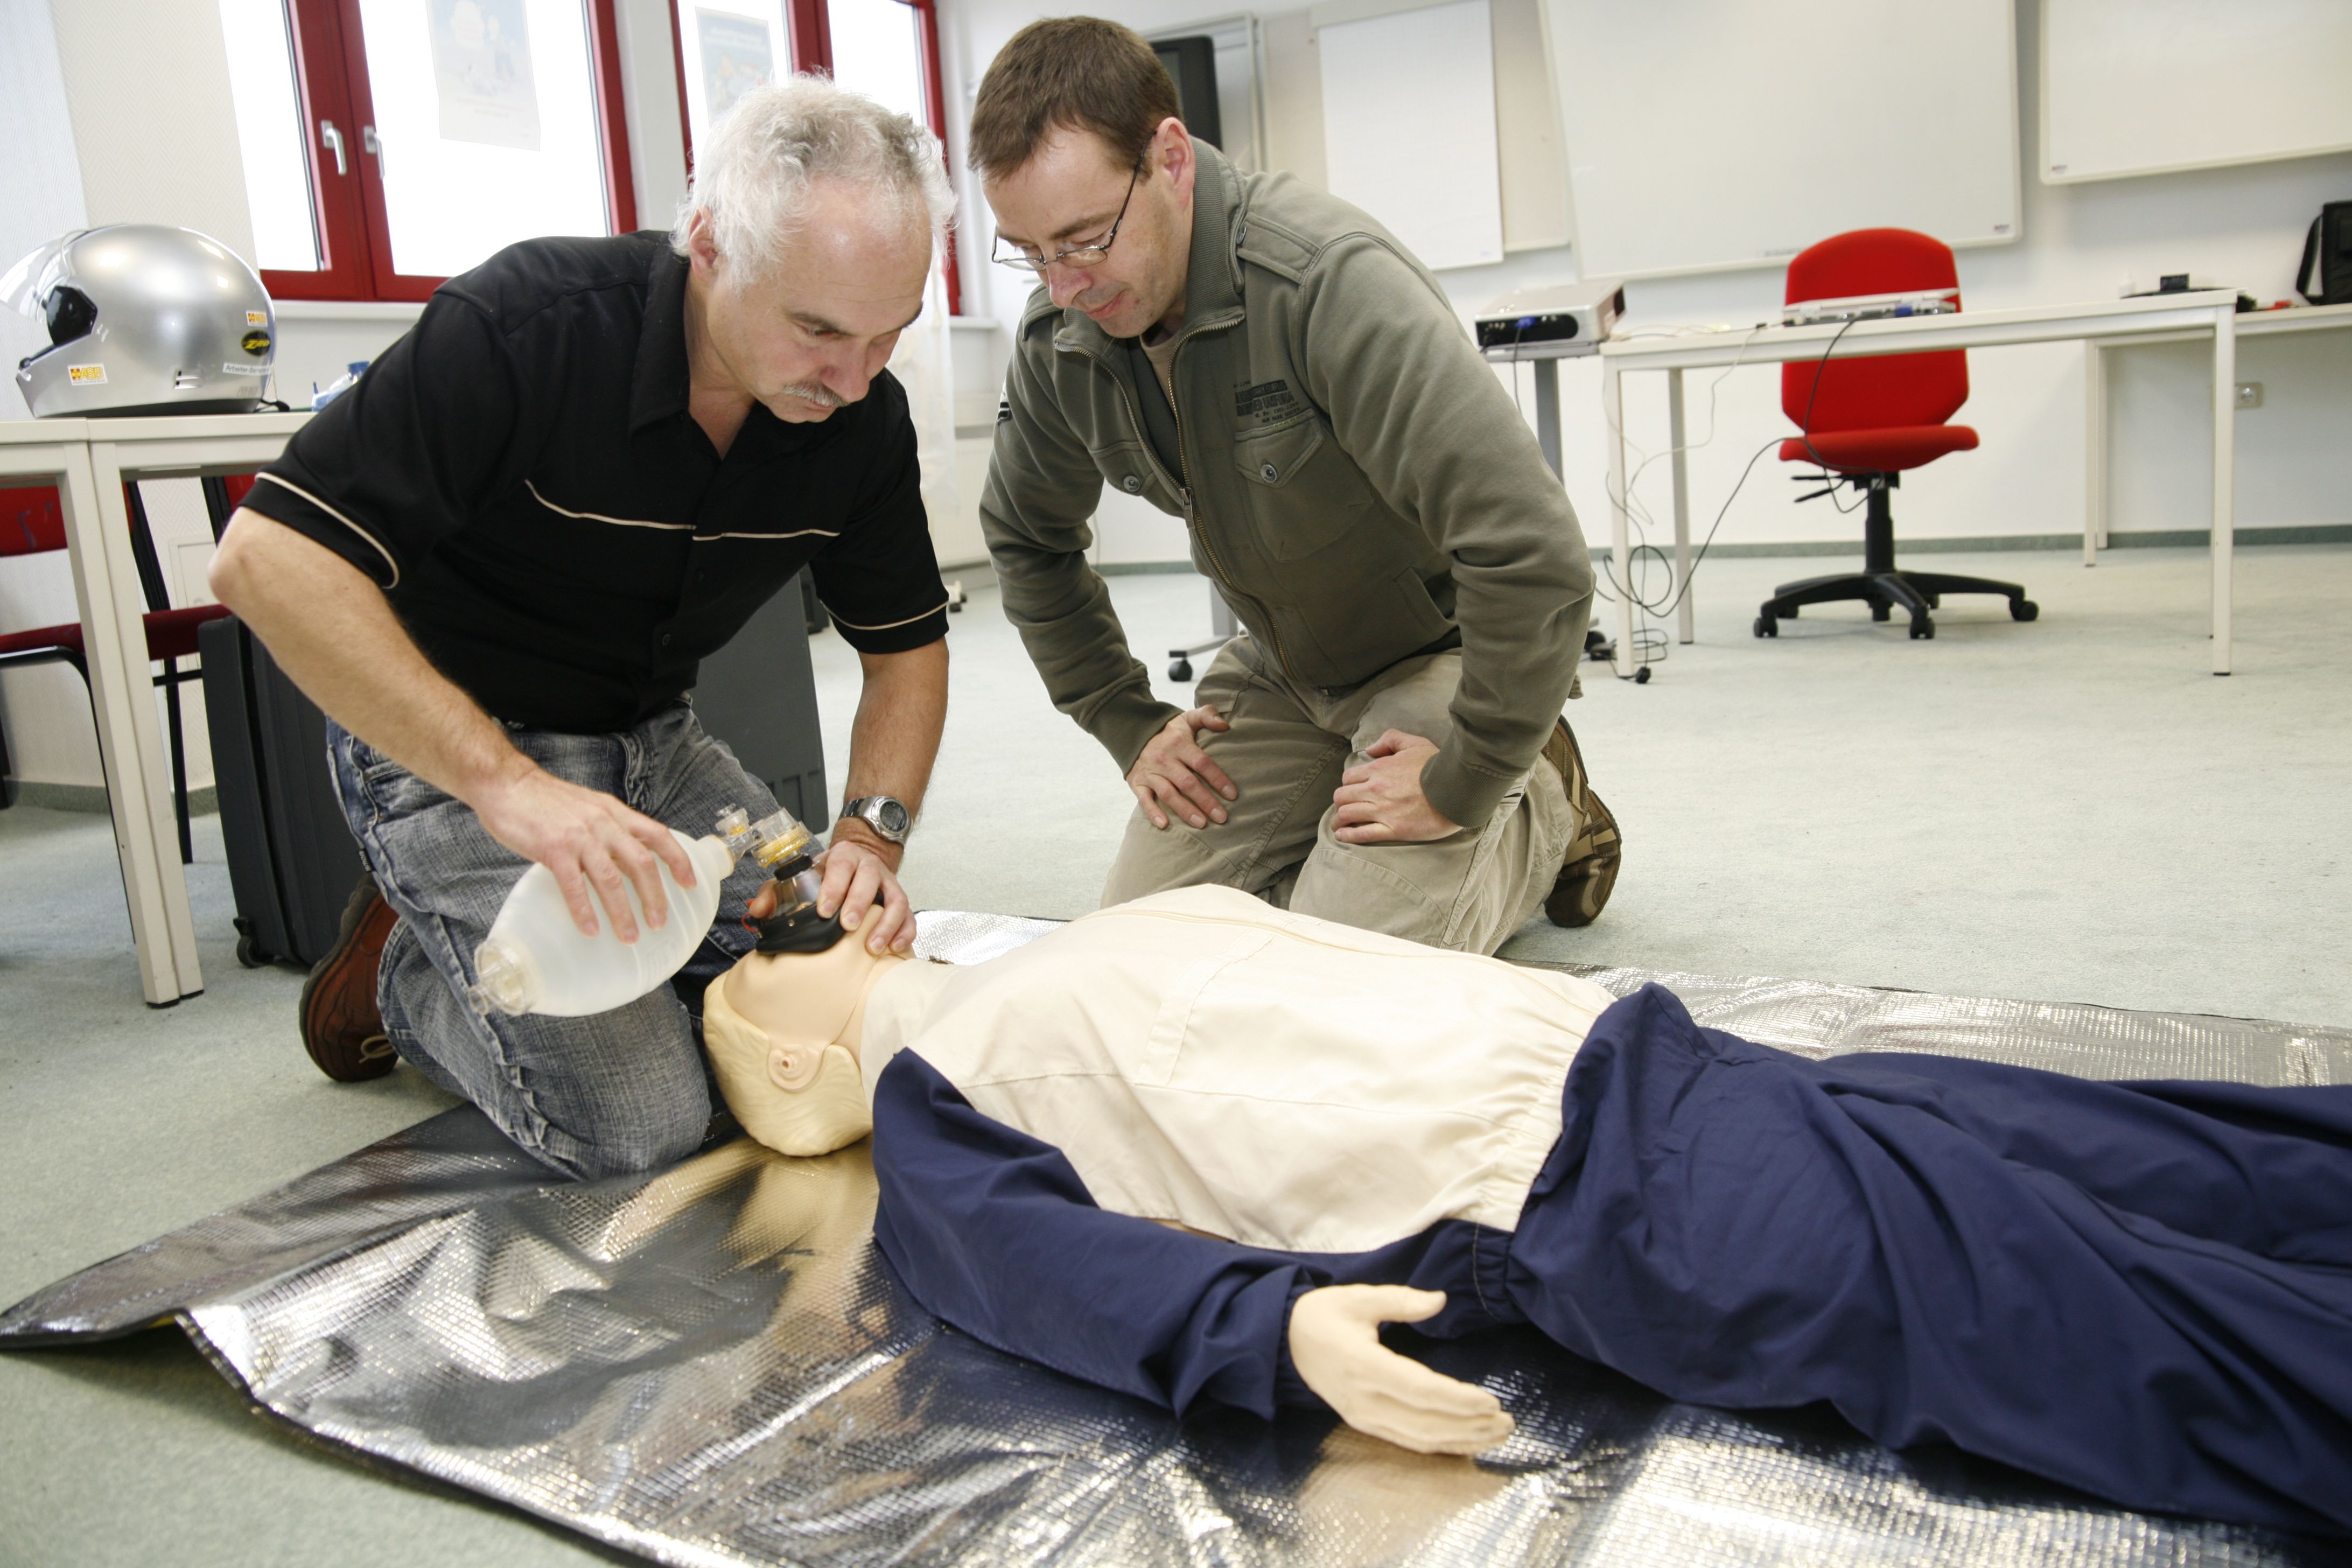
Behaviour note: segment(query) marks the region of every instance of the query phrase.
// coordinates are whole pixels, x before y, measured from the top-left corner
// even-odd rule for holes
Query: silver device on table
[[[1595,353],[1625,311],[1623,285],[1609,280],[1590,280],[1518,291],[1500,298],[1477,312],[1474,320],[1475,337],[1485,358],[1495,363],[1533,363],[1537,395],[1536,430],[1545,459],[1556,476],[1561,474],[1557,360]]]
[[[51,346],[20,361],[15,378],[35,417],[251,412],[264,400],[276,343],[274,307],[256,271],[228,247],[195,231],[159,225],[122,224],[69,233],[19,260],[0,280],[0,300],[47,326]]]
[[[1792,301],[1782,307],[1782,324],[1792,326],[1954,313],[1958,308],[1957,287],[1938,289],[1906,291]]]

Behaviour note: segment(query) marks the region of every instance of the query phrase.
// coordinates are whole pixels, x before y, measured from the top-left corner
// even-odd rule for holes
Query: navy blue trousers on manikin
[[[2204,1082],[2105,1083],[1957,1058],[1868,1053],[1818,1063],[1696,1026],[1672,994],[1652,986],[1606,1013],[1577,1057],[1564,1099],[1567,1124],[1510,1243],[1509,1294],[1532,1321],[1565,1346],[1678,1399],[1740,1409],[1828,1402],[1868,1435],[1892,1447],[1943,1440],[2136,1508],[2352,1534],[2352,1087],[2269,1088]]]

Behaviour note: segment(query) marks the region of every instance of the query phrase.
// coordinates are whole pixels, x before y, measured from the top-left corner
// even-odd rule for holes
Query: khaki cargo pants
[[[1105,906],[1180,887],[1220,883],[1251,892],[1279,907],[1452,950],[1491,953],[1537,911],[1552,888],[1578,825],[1556,768],[1540,756],[1482,827],[1423,844],[1349,846],[1332,837],[1333,793],[1364,750],[1391,727],[1446,745],[1462,660],[1458,649],[1406,660],[1362,685],[1334,693],[1292,685],[1243,635],[1226,645],[1199,682],[1197,702],[1213,704],[1233,728],[1197,737],[1238,788],[1226,822],[1195,829],[1171,813],[1169,828],[1156,830],[1139,807],[1131,818],[1102,895]]]

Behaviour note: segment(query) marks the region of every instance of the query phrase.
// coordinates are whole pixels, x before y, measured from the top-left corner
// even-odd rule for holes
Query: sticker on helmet
[[[268,317],[267,312],[259,310],[247,310],[245,314],[246,324],[249,327],[266,327],[268,323]]]
[[[224,363],[222,369],[230,374],[259,376],[268,374],[268,367],[263,365],[236,363]]]
[[[247,331],[241,340],[240,346],[247,353],[258,356],[266,353],[270,350],[272,341],[268,331],[256,330]]]
[[[101,364],[68,365],[66,372],[71,384],[104,384],[107,379],[105,367]]]

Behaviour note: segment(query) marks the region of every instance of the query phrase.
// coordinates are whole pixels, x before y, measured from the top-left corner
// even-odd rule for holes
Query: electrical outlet
[[[2259,408],[2263,405],[2263,384],[2256,382],[2234,383],[2235,406],[2241,410]]]

